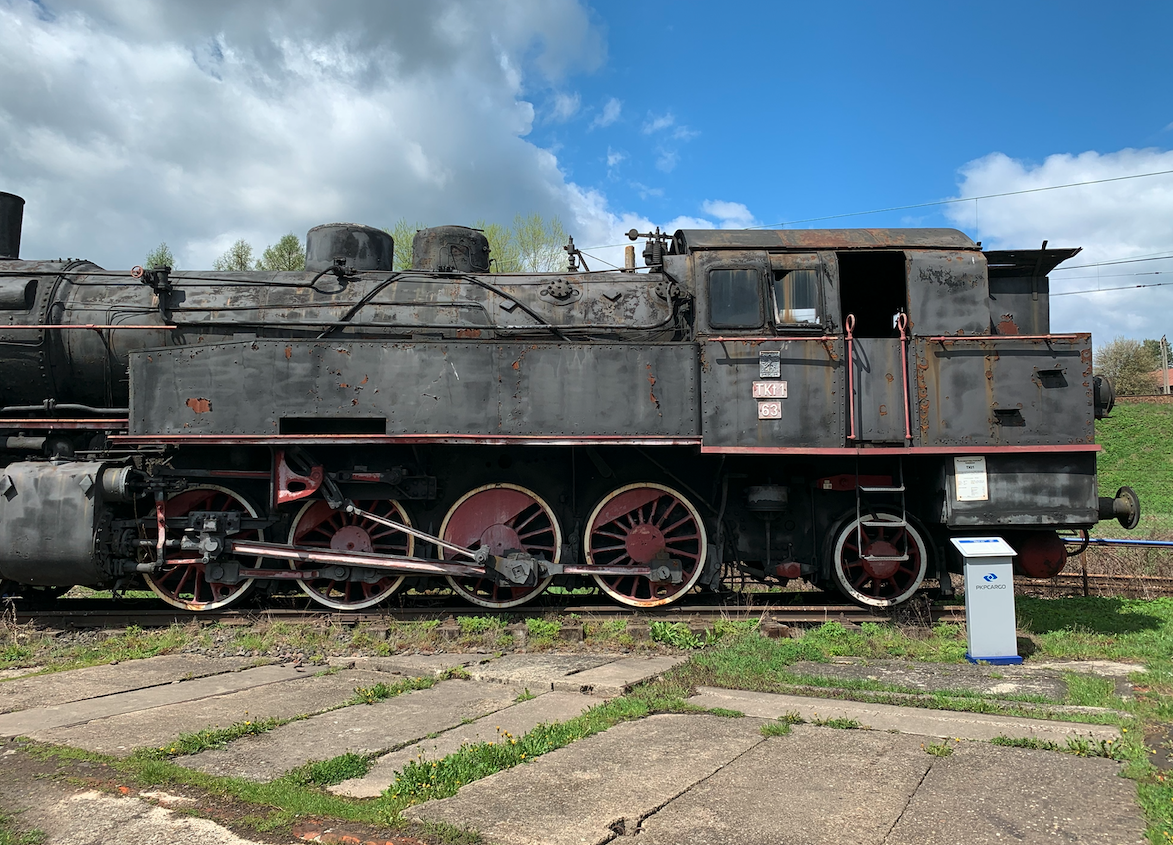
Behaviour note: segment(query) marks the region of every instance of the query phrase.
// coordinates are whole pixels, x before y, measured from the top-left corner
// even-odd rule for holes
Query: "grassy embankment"
[[[1173,539],[1173,404],[1141,403],[1117,404],[1109,417],[1096,422],[1097,441],[1104,449],[1096,461],[1101,496],[1114,495],[1119,486],[1130,486],[1138,493],[1142,506],[1142,522],[1132,534]],[[1097,528],[1097,533],[1108,535],[1109,522]]]

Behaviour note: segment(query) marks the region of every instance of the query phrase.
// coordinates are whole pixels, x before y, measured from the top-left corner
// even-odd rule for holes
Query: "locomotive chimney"
[[[0,192],[0,259],[14,259],[19,258],[23,213],[25,199],[10,193]]]

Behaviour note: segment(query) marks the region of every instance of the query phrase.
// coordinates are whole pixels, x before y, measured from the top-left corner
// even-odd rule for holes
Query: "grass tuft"
[[[922,744],[921,747],[925,752],[932,756],[944,758],[952,755],[954,748],[946,743]]]

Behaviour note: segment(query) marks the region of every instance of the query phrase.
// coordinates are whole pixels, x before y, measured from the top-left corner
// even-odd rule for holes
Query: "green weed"
[[[1005,736],[999,736],[990,740],[991,744],[999,746],[1062,752],[1082,757],[1101,757],[1111,759],[1123,759],[1118,743],[1114,739],[1100,740],[1092,738],[1068,737],[1064,746],[1055,742],[1034,737],[1025,737],[1013,738]]]
[[[470,635],[483,634],[491,630],[502,628],[503,624],[501,617],[482,616],[464,616],[459,618],[458,622],[462,635]]]
[[[791,724],[783,721],[777,721],[764,724],[760,728],[760,732],[763,737],[770,737],[785,736],[790,734],[792,729]]]
[[[552,644],[561,633],[561,623],[555,619],[548,619],[530,618],[525,621],[529,639],[533,644]]]
[[[284,776],[304,785],[331,786],[351,779],[364,777],[371,769],[377,756],[373,754],[360,754],[349,752],[329,760],[309,762]]]
[[[0,813],[0,845],[42,845],[47,839],[45,832],[39,829],[20,831],[17,826],[15,816],[5,813]]]
[[[346,702],[346,705],[364,704],[371,705],[383,700],[397,696],[406,692],[427,689],[435,685],[439,679],[430,677],[404,679],[390,684],[383,682],[379,682],[369,687],[356,687],[352,698]]]
[[[863,728],[863,724],[857,720],[848,718],[816,718],[810,719],[810,724],[817,726],[846,730],[859,729]]]
[[[651,640],[679,649],[699,649],[710,643],[707,630],[705,639],[692,632],[687,624],[680,622],[669,622],[654,620],[649,623]]]
[[[921,746],[924,751],[932,756],[944,758],[952,755],[954,749],[947,742],[924,745]]]

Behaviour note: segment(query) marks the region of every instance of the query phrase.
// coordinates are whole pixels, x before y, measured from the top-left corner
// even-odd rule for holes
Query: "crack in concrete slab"
[[[633,828],[628,833],[627,826],[627,817],[622,817],[608,824],[614,835],[606,839],[599,841],[598,845],[606,845],[621,836],[627,837],[636,836],[643,832],[643,826],[646,821],[672,803],[710,780],[722,771],[762,744],[766,742],[767,738],[763,737],[740,753],[722,764],[708,775],[694,782],[651,809],[639,815]]]
[[[885,834],[880,845],[886,845],[892,833],[901,820],[911,804],[914,798],[927,778],[933,767],[934,761],[930,760],[929,765],[921,777],[916,786],[909,795],[902,809]]]

